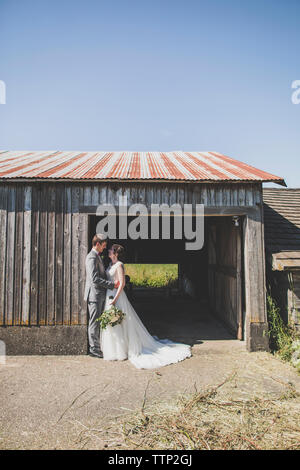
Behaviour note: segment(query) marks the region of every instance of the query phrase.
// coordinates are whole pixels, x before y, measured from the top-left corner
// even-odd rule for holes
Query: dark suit
[[[114,289],[114,283],[107,280],[105,269],[101,258],[93,248],[86,257],[86,279],[84,299],[88,302],[89,320],[88,330],[89,348],[91,353],[100,353],[100,326],[97,320],[103,311],[106,297],[106,289]]]

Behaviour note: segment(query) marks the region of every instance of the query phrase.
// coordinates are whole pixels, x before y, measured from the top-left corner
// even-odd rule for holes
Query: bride
[[[108,325],[105,329],[100,329],[100,336],[101,348],[104,360],[122,360],[129,359],[134,366],[140,369],[153,369],[181,361],[191,356],[191,348],[187,345],[173,342],[167,339],[161,340],[150,335],[130,303],[124,290],[125,282],[125,273],[123,261],[124,248],[121,245],[113,244],[109,251],[110,264],[106,271],[108,279],[112,281],[119,280],[120,283],[118,289],[107,290],[105,305],[104,310],[110,308],[111,304],[114,304],[126,314],[121,324],[113,326]]]

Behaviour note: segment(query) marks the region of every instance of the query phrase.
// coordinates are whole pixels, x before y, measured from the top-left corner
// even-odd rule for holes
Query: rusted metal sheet
[[[53,179],[86,180],[154,180],[230,182],[242,181],[255,182],[276,182],[282,185],[286,186],[283,178],[261,170],[217,152],[185,152],[181,151],[165,152],[137,152],[121,151],[117,152],[41,151],[0,151],[0,178],[11,179]]]

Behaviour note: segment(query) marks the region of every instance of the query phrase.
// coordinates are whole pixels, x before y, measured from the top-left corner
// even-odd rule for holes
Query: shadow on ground
[[[235,339],[214,316],[210,313],[207,301],[194,300],[187,296],[177,293],[167,298],[166,291],[162,290],[148,289],[135,289],[131,298],[131,301],[137,313],[150,333],[161,338],[167,338],[176,341],[182,341],[190,345],[200,344],[205,340],[231,340]]]

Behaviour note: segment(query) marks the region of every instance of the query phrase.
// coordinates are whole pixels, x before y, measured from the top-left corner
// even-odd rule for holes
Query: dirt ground
[[[291,387],[300,394],[300,377],[293,367],[265,352],[247,353],[244,342],[233,340],[221,326],[202,317],[194,326],[193,332],[175,329],[169,337],[188,341],[188,333],[192,347],[193,356],[184,361],[155,370],[137,370],[129,361],[111,362],[85,356],[7,356],[6,365],[0,365],[0,449],[90,449],[117,448],[124,445],[124,440],[118,417],[129,417],[139,409],[174,400],[182,393],[192,393],[221,383],[230,376],[235,376],[228,384],[228,392],[232,398],[239,399],[258,397],[280,397]],[[152,334],[163,333],[168,323],[167,319],[160,329],[153,327]],[[105,431],[109,428],[109,434]]]

